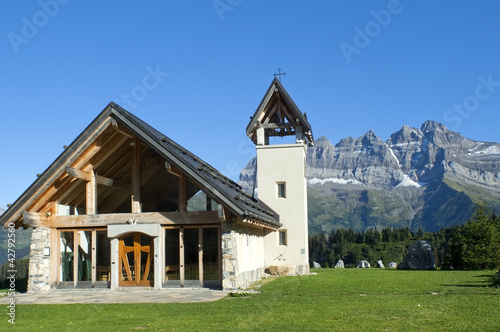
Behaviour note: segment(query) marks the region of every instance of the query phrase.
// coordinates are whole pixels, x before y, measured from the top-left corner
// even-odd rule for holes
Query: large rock
[[[313,268],[321,268],[321,265],[317,262],[313,261]]]
[[[385,267],[382,260],[378,260],[377,263],[377,267],[380,268],[385,268]]]
[[[364,260],[360,260],[357,266],[357,268],[370,268],[370,265],[368,261]]]
[[[335,264],[335,268],[345,268],[343,260],[337,260],[339,261]]]
[[[400,269],[421,270],[428,270],[435,269],[435,265],[434,258],[432,251],[431,246],[428,241],[420,240],[410,246],[409,251],[398,268]]]
[[[397,268],[397,263],[393,262],[390,262],[388,265],[389,268]]]
[[[295,273],[296,267],[294,266],[270,266],[266,269],[266,273],[271,274],[269,275],[289,276],[297,274]]]

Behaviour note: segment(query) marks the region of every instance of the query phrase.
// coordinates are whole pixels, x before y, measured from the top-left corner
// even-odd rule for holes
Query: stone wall
[[[44,257],[43,252],[44,248],[50,248],[50,255],[56,255],[55,248],[51,248],[50,238],[51,230],[52,229],[43,227],[44,228],[37,228],[33,229],[31,237],[29,268],[28,292],[33,293],[42,292],[46,292],[50,290],[50,257]]]
[[[237,234],[234,230],[232,226],[231,222],[223,222],[221,226],[222,236],[222,269],[223,273],[222,280],[222,285],[223,289],[238,289],[237,281],[239,274],[239,269],[237,255]]]

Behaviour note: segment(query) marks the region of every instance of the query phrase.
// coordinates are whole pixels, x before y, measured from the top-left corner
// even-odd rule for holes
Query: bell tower
[[[246,129],[246,133],[256,146],[257,156],[256,180],[259,200],[267,205],[279,214],[281,226],[278,231],[267,231],[265,238],[265,267],[276,266],[287,267],[290,271],[300,274],[308,273],[309,269],[308,248],[308,223],[307,200],[306,160],[307,149],[306,144],[313,145],[314,141],[311,127],[305,114],[301,112],[284,88],[279,80],[275,77]],[[279,137],[288,142],[283,144]]]

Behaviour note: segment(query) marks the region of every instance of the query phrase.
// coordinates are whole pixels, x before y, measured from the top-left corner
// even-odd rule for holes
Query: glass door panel
[[[60,271],[59,282],[67,282],[74,281],[74,231],[61,231],[60,234]]]
[[[180,257],[179,234],[179,229],[165,229],[165,276],[166,284],[173,285],[180,285]]]
[[[96,268],[97,272],[96,279],[96,287],[106,287],[110,281],[110,241],[107,235],[107,231],[96,231]]]
[[[92,231],[77,231],[78,249],[78,281],[81,282],[92,282]]]
[[[199,285],[199,228],[184,228],[184,274],[185,286],[190,286]]]
[[[202,228],[203,236],[202,246],[203,252],[203,279],[204,283],[212,281],[219,281],[219,263],[218,265],[219,257],[219,251],[218,228]]]

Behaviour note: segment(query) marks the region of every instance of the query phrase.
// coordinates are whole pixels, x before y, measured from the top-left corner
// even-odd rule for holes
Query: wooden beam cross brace
[[[66,169],[66,173],[75,178],[83,180],[88,182],[91,181],[92,175],[93,177],[93,172],[88,172],[76,169],[71,167],[67,167]],[[113,179],[112,179],[98,175],[95,175],[96,180],[97,184],[103,185],[106,186],[112,186],[113,184]]]

